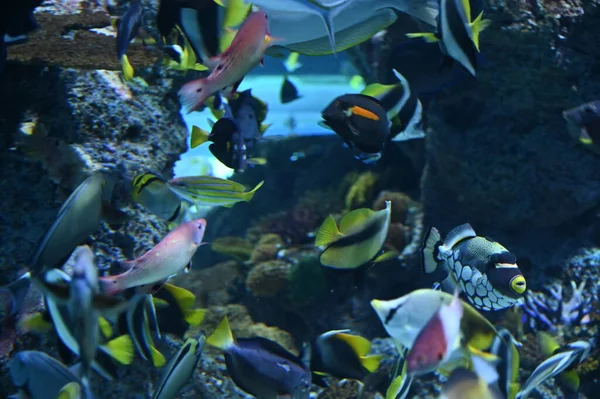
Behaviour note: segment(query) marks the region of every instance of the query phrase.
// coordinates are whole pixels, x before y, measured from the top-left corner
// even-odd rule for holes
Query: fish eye
[[[443,359],[443,354],[442,352],[438,352],[437,356],[437,360],[440,361]]]
[[[519,276],[512,277],[514,278],[510,281],[510,289],[515,293],[520,295],[524,293],[526,290],[526,281],[524,277],[525,276],[519,275]]]

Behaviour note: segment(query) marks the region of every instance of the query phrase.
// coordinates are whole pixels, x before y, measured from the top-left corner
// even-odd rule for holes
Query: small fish
[[[378,211],[374,211],[367,208],[356,209],[348,213],[340,220],[339,228],[331,214],[323,223],[316,234],[315,247],[326,247],[320,257],[320,262],[325,266],[340,269],[350,269],[357,268],[370,261],[378,261],[377,256],[380,252],[387,236],[391,213],[391,202],[386,200],[386,208]]]
[[[569,130],[573,137],[596,152],[600,153],[600,100],[586,103],[577,107],[564,111],[563,116],[567,122]]]
[[[166,360],[164,356],[155,346],[150,329],[150,323],[154,314],[154,305],[150,295],[145,295],[136,299],[135,305],[128,309],[126,313],[122,316],[128,332],[140,356],[145,360],[151,361],[154,367],[161,367],[166,364]],[[120,325],[123,322],[119,321]]]
[[[94,254],[88,246],[81,246],[76,248],[73,254],[74,261],[73,266],[73,273],[70,283],[70,294],[69,301],[67,306],[69,311],[73,335],[78,345],[81,364],[81,380],[86,389],[89,390],[89,380],[92,365],[96,356],[97,349],[99,338],[99,326],[98,322],[99,314],[93,307],[94,296],[98,293],[98,272],[95,262],[95,258]]]
[[[162,288],[155,293],[152,298],[156,312],[158,322],[163,332],[173,334],[183,338],[186,332],[190,326],[197,326],[201,324],[206,314],[206,309],[194,308],[196,300],[196,295],[185,289],[165,282]]]
[[[64,364],[42,352],[36,351],[20,351],[13,355],[10,360],[8,365],[10,377],[14,385],[26,393],[28,398],[33,399],[56,399],[64,386],[70,383],[81,383],[80,379],[68,368]]]
[[[237,386],[246,392],[260,398],[276,398],[280,395],[291,395],[293,399],[308,399],[310,395],[311,383],[311,373],[301,360],[276,343],[267,339],[259,337],[234,340],[227,318],[225,317],[211,336],[206,339],[206,344],[222,349],[225,353],[225,357],[228,373]]]
[[[332,130],[342,138],[348,147],[359,152],[354,156],[366,163],[374,162],[380,158],[386,141],[389,137],[390,131],[390,123],[387,116],[387,112],[375,98],[361,94],[348,94],[337,97],[322,111],[323,122],[319,123],[322,127]]]
[[[498,384],[501,394],[507,399],[514,399],[519,389],[519,375],[520,359],[518,351],[514,343],[515,340],[508,330],[502,328],[498,328],[497,334],[490,348],[490,353],[496,356],[500,359],[497,369],[499,375],[498,380]]]
[[[291,52],[288,56],[285,62],[283,63],[285,68],[288,73],[292,73],[296,71],[297,69],[301,68],[303,64],[298,61],[299,59],[299,54],[295,52]]]
[[[156,283],[191,268],[191,259],[200,245],[205,232],[206,220],[198,219],[180,225],[173,230],[154,247],[135,260],[122,262],[122,267],[127,270],[121,274],[110,276],[100,277],[101,292],[109,296],[117,294],[129,288]]]
[[[461,65],[474,76],[476,75],[475,68],[476,70],[477,53],[479,50],[479,33],[489,26],[490,21],[482,19],[483,12],[479,14],[475,20],[471,20],[471,6],[469,0],[440,0],[440,7],[437,30],[437,33],[416,33],[406,34],[410,38],[422,37],[429,42],[438,42],[443,53],[457,62]]]
[[[515,399],[526,399],[534,389],[535,389],[543,382],[552,377],[562,376],[562,382],[572,391],[576,392],[579,387],[579,378],[572,367],[584,361],[590,354],[593,345],[586,341],[578,341],[570,343],[562,347],[558,345],[551,336],[543,332],[538,332],[538,338],[543,352],[548,353],[552,353],[552,355],[540,364],[531,374],[517,394]]]
[[[195,71],[204,71],[209,68],[197,62],[197,57],[189,41],[178,26],[175,30],[176,34],[174,36],[177,44],[165,45],[163,49],[170,58],[170,60],[167,59],[164,65],[171,69],[182,71],[194,70]]]
[[[70,382],[64,386],[60,391],[56,397],[56,399],[80,399],[84,398],[82,391],[81,385],[76,382]],[[92,399],[88,395],[87,398]]]
[[[134,70],[130,63],[126,54],[129,43],[134,39],[139,32],[143,17],[144,11],[142,3],[140,0],[132,0],[127,10],[123,16],[118,22],[117,41],[117,56],[122,66],[123,76],[126,81],[133,79],[134,75]]]
[[[453,351],[460,346],[460,329],[462,317],[464,312],[462,303],[458,297],[458,289],[449,305],[442,303],[437,311],[418,334],[406,358],[407,366],[407,372],[411,375],[416,375],[425,374],[435,370],[443,363],[449,359]]]
[[[500,244],[483,237],[477,236],[470,224],[464,224],[451,230],[442,242],[440,232],[432,226],[426,235],[422,250],[423,267],[426,273],[432,273],[439,269],[447,271],[448,275],[445,281],[451,282],[465,292],[470,302],[478,309],[486,311],[503,309],[513,306],[523,295],[526,289],[526,281],[516,263],[516,257]]]
[[[104,343],[100,343],[97,348],[91,367],[103,377],[110,380],[114,378],[115,370],[113,359],[122,364],[130,364],[133,360],[133,345],[131,340],[126,334]],[[52,320],[56,333],[64,345],[75,355],[79,356],[80,350],[78,341],[75,337],[73,323],[71,320],[71,315],[67,306],[58,304],[51,296],[46,296],[45,299],[46,308]],[[58,276],[66,282],[70,284],[71,278],[59,269],[54,269],[53,274]]]
[[[179,351],[172,358],[167,366],[164,374],[153,396],[153,399],[172,399],[176,397],[184,386],[190,381],[200,359],[204,346],[205,338],[201,335],[197,338],[188,338],[181,347]]]
[[[453,370],[443,387],[442,392],[438,399],[505,399],[495,386],[489,383],[475,372],[464,368],[460,367]]]
[[[392,141],[403,141],[413,139],[419,139],[424,137],[422,122],[422,117],[423,107],[420,101],[412,92],[408,81],[399,73],[395,70],[392,71],[399,81],[398,84],[390,85],[372,84],[364,88],[361,94],[370,96],[378,100],[387,113],[387,116],[391,123],[389,136]]]
[[[403,350],[412,348],[417,337],[426,325],[439,310],[441,302],[448,305],[453,301],[453,295],[438,290],[426,289],[419,289],[401,297],[391,300],[372,300],[371,305],[377,314],[387,332]],[[489,349],[496,335],[496,330],[490,322],[471,306],[463,302],[463,314],[461,322],[461,332],[465,345],[481,351]]]
[[[342,379],[353,379],[362,380],[368,373],[372,373],[377,370],[382,359],[382,355],[368,355],[371,348],[371,343],[366,339],[360,336],[349,334],[350,330],[333,330],[320,335],[311,346],[310,359],[310,370],[318,376],[331,376]],[[313,376],[313,382],[318,383]]]
[[[167,180],[153,173],[145,172],[135,177],[133,195],[134,199],[159,216],[164,217],[169,215],[168,221],[176,221],[183,217],[182,211],[189,206],[183,204],[193,204],[201,206],[218,206],[231,207],[237,203],[250,201],[264,182],[260,182],[255,188],[249,191],[241,184],[231,181],[210,176],[189,176]]]
[[[216,66],[208,77],[195,80],[187,83],[180,89],[179,94],[180,102],[188,114],[201,106],[206,99],[218,91],[241,81],[250,70],[259,63],[262,64],[266,49],[274,41],[269,35],[266,13],[258,11],[250,14],[243,24],[229,47],[212,61]]]
[[[302,97],[298,93],[296,86],[290,81],[287,75],[285,75],[282,84],[280,91],[280,101],[283,105],[294,101]]]

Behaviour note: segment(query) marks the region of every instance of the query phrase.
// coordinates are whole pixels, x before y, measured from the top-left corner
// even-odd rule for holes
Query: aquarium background
[[[519,361],[515,384],[522,387],[542,361],[553,358],[538,332],[547,332],[573,363],[568,371],[578,374],[579,384],[573,384],[570,373],[548,379],[534,389],[529,398],[597,398],[600,353],[598,347],[600,276],[600,165],[597,114],[588,122],[568,120],[562,113],[600,99],[600,9],[597,0],[473,2],[473,10],[482,9],[492,24],[481,34],[476,79],[460,68],[444,70],[431,47],[415,49],[404,35],[424,27],[406,15],[376,37],[335,55],[298,57],[302,67],[288,75],[302,97],[283,105],[278,96],[285,73],[284,58],[266,56],[264,67],[253,68],[240,87],[269,104],[265,123],[272,124],[251,153],[266,162],[235,174],[208,151],[208,143],[190,150],[191,126],[210,130],[211,111],[183,113],[177,94],[182,85],[202,74],[166,69],[155,45],[132,42],[126,51],[137,78],[125,83],[115,51],[116,36],[110,20],[127,12],[129,1],[48,0],[0,4],[0,29],[8,26],[4,18],[17,4],[32,7],[38,28],[28,33],[26,40],[6,47],[7,62],[0,64],[0,193],[4,193],[0,206],[0,398],[17,391],[11,363],[21,351],[40,350],[70,368],[81,360],[64,346],[48,318],[42,293],[33,285],[16,314],[10,314],[14,284],[26,271],[66,200],[90,174],[109,169],[117,179],[109,202],[128,216],[124,224],[104,220],[81,242],[93,250],[100,273],[118,274],[120,262],[136,259],[158,244],[175,226],[134,200],[134,177],[149,171],[167,179],[208,174],[242,184],[247,192],[264,182],[251,199],[230,206],[192,205],[186,218],[206,218],[206,233],[191,262],[191,271],[173,276],[169,282],[190,292],[186,310],[172,303],[156,312],[162,337],[153,337],[153,345],[168,362],[190,337],[210,336],[226,315],[236,338],[264,337],[301,356],[323,332],[345,329],[370,341],[369,353],[383,356],[377,371],[365,374],[361,384],[330,377],[328,388],[313,384],[311,398],[384,398],[394,376],[400,355],[371,301],[396,299],[433,286],[445,276],[439,271],[431,275],[423,271],[422,246],[433,225],[444,239],[453,228],[468,222],[477,235],[499,243],[514,255],[528,287],[520,303],[504,311],[478,313],[499,331],[502,327],[516,338]],[[379,161],[362,163],[339,135],[318,125],[323,109],[339,95],[360,92],[367,83],[396,84],[393,67],[412,77],[411,85],[423,106],[424,138],[386,143]],[[324,246],[314,246],[319,229],[331,214],[336,222],[355,209],[381,212],[391,202],[390,220],[382,249],[391,257],[350,269],[323,266]],[[109,382],[94,371],[90,384],[95,398],[152,398],[169,364],[154,364],[134,348],[131,365],[114,364],[116,378]],[[234,382],[222,350],[205,345],[198,364],[175,398],[252,398]],[[414,378],[407,394],[396,398],[439,398],[447,379],[431,373]],[[153,19],[159,2],[144,0],[150,36],[158,37]],[[114,336],[132,335],[129,329],[112,322]],[[184,313],[198,310],[203,319],[190,325]],[[31,383],[46,384],[49,372],[44,368]],[[567,349],[582,341],[590,353]],[[353,85],[358,75],[365,84]]]

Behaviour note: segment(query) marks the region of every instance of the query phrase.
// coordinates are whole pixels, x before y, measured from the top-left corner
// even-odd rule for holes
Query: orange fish
[[[179,225],[153,248],[135,260],[123,262],[122,267],[128,270],[118,275],[102,277],[98,278],[103,293],[110,296],[117,294],[129,288],[156,283],[190,268],[191,260],[202,241],[205,232],[206,224],[206,219],[199,219]]]
[[[218,91],[230,86],[237,86],[249,71],[259,63],[263,64],[265,52],[270,45],[275,41],[269,34],[267,15],[261,11],[255,11],[250,14],[243,23],[229,47],[218,56],[211,59],[208,65],[216,65],[209,76],[186,83],[178,92],[181,104],[189,113],[200,107],[205,100]]]

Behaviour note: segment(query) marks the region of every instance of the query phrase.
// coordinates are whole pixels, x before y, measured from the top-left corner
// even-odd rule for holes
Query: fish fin
[[[247,202],[249,202],[253,197],[257,191],[259,189],[263,186],[264,182],[265,181],[261,181],[250,191],[244,194],[242,198]]]
[[[228,348],[234,345],[234,338],[226,315],[221,322],[217,327],[213,333],[205,340],[206,344],[222,349]]]
[[[273,124],[271,123],[267,124],[263,123],[260,127],[259,130],[261,134],[261,135],[265,133],[268,128]]]
[[[264,158],[250,158],[245,161],[250,165],[257,166],[267,165],[267,160]]]
[[[163,367],[166,363],[166,359],[163,354],[159,351],[153,346],[150,346],[152,361],[153,365],[158,368]]]
[[[188,114],[200,107],[203,103],[211,94],[207,83],[207,79],[200,78],[189,82],[182,86],[178,93],[181,104],[187,114]]]
[[[102,334],[104,337],[108,338],[112,337],[113,333],[113,330],[111,325],[105,318],[100,316],[99,318],[98,316],[98,324]]]
[[[361,94],[371,97],[376,98],[380,97],[384,95],[396,87],[396,85],[385,85],[377,83],[373,83],[365,87],[360,93]]]
[[[561,385],[561,387],[565,387],[572,392],[576,392],[579,390],[580,382],[580,378],[578,374],[575,370],[567,370],[560,374],[556,377]]]
[[[152,299],[155,307],[160,309],[161,308],[165,308],[169,307],[169,305],[168,301],[159,298],[153,297]]]
[[[448,248],[452,248],[460,242],[464,240],[469,238],[473,238],[477,236],[470,224],[467,223],[456,227],[449,232],[446,237],[444,241],[443,245]]]
[[[190,148],[194,148],[200,146],[200,145],[209,141],[209,137],[210,133],[205,130],[202,129],[197,126],[193,126],[192,129],[191,135]]]
[[[229,28],[225,28],[222,32],[219,44],[220,51],[223,52],[230,46],[234,39],[237,33],[238,32],[234,30]]]
[[[421,249],[422,261],[423,269],[425,273],[433,273],[438,267],[439,263],[436,255],[439,247],[442,243],[441,236],[439,232],[436,228],[432,226],[429,229],[426,235]]]
[[[131,339],[128,335],[123,335],[110,341],[106,345],[111,356],[118,362],[125,365],[130,365],[133,361],[135,353],[133,343]]]
[[[498,357],[492,354],[479,351],[474,352],[473,348],[468,348],[471,352],[471,359],[473,368],[477,375],[485,381],[486,383],[491,384],[495,383],[499,377],[496,367],[500,360]]]
[[[486,19],[482,19],[483,10],[474,21],[472,21],[469,25],[472,31],[472,40],[478,52],[479,50],[479,34],[488,27],[491,23],[491,21]]]
[[[76,382],[69,382],[62,387],[57,395],[55,399],[73,399],[81,397],[82,389],[80,384]],[[87,378],[86,381],[87,383]]]
[[[435,43],[439,41],[441,41],[440,40],[436,34],[431,32],[424,32],[420,33],[407,33],[406,36],[410,38],[422,38],[428,43]]]
[[[393,259],[397,258],[401,255],[398,251],[392,250],[387,250],[371,261],[374,263],[379,263],[387,261]]]
[[[321,12],[319,14],[325,26],[326,31],[329,39],[329,43],[333,54],[337,53],[335,38],[335,32],[333,24],[333,14],[328,10],[320,9]]]
[[[365,338],[360,336],[343,333],[335,334],[335,338],[339,339],[349,345],[357,356],[361,357],[367,355],[371,348],[371,342]]]
[[[383,357],[382,355],[371,355],[369,356],[362,356],[360,357],[360,361],[362,365],[365,369],[371,373],[373,373],[378,369]]]
[[[261,58],[260,62],[259,62],[261,67],[264,67],[264,58],[265,57]]]
[[[197,326],[201,324],[205,317],[206,313],[206,309],[192,309],[185,312],[185,316],[184,318],[186,322],[192,326]]]
[[[319,229],[316,236],[315,242],[315,246],[326,246],[338,240],[344,236],[338,229],[338,227],[332,215],[329,215],[325,220]]]
[[[176,286],[172,284],[165,283],[163,287],[174,297],[178,304],[181,309],[185,310],[189,309],[194,305],[196,300],[196,296],[191,292],[181,287]]]
[[[554,354],[554,353],[560,346],[552,336],[546,332],[540,331],[538,334],[538,341],[541,351],[544,356],[550,356]]]
[[[121,63],[123,76],[125,81],[130,81],[134,76],[134,70],[128,59],[127,55],[124,54],[121,58]]]
[[[45,319],[44,315],[40,312],[37,312],[30,315],[23,316],[18,323],[19,329],[25,332],[29,332],[32,331],[42,333],[49,332],[52,328],[53,324]]]

